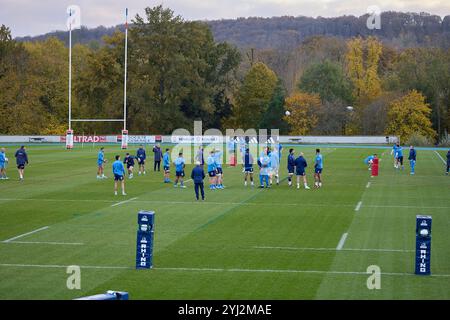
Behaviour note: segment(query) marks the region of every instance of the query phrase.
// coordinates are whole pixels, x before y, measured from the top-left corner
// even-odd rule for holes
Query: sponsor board
[[[80,136],[74,135],[73,138],[73,142],[76,143],[106,143],[107,141],[106,136]],[[60,142],[65,143],[66,141],[66,136],[60,136]]]
[[[140,143],[144,144],[148,144],[155,143],[156,141],[155,136],[133,136],[129,135],[128,138],[128,144],[140,144]],[[122,136],[120,135],[118,136],[117,137],[117,142],[122,142]]]

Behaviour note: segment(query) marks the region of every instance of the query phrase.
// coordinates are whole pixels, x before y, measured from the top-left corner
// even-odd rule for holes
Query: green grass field
[[[243,187],[241,168],[224,168],[226,190],[206,192],[207,202],[195,202],[192,181],[184,191],[162,183],[162,173],[154,173],[150,168],[152,160],[148,159],[147,175],[127,181],[127,197],[114,196],[111,163],[116,153],[125,154],[116,146],[106,146],[106,155],[109,162],[106,166],[107,180],[96,180],[96,149],[88,147],[67,151],[61,146],[44,146],[28,147],[30,162],[24,183],[19,183],[13,162],[8,168],[11,180],[0,182],[0,299],[70,299],[112,290],[129,291],[131,299],[450,299],[450,177],[444,175],[444,164],[434,151],[418,151],[418,161],[415,176],[410,176],[408,163],[404,172],[394,171],[389,149],[338,148],[322,147],[325,165],[323,189],[309,190],[289,188],[286,181],[270,190]],[[134,270],[135,258],[137,215],[138,210],[152,210],[156,211],[154,262],[154,270]],[[415,218],[417,214],[433,215],[432,276],[414,276]],[[371,178],[362,160],[373,151],[383,154],[379,177]],[[65,268],[70,265],[81,265],[81,290],[69,290],[66,286],[68,275]],[[381,290],[369,290],[366,285],[369,265],[379,265],[381,273]],[[314,146],[296,147],[305,152],[307,160],[312,161]],[[348,235],[341,250],[336,249],[344,233]],[[282,179],[285,175],[286,148],[282,160]],[[12,161],[15,147],[9,146],[7,154]],[[311,168],[308,172],[309,185],[313,185]],[[17,238],[21,235],[49,226],[42,230]]]

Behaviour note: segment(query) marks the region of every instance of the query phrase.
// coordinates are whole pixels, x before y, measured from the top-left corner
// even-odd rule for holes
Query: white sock
[[[247,186],[247,181],[246,182],[245,180],[244,185]]]

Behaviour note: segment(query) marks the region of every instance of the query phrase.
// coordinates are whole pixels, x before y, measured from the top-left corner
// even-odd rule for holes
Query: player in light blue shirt
[[[107,161],[105,158],[104,153],[104,147],[101,147],[98,154],[97,163],[98,166],[97,179],[103,179],[107,178],[104,174],[104,163],[108,162]]]
[[[6,166],[8,162],[8,158],[6,157],[6,153],[5,148],[1,148],[0,151],[0,180],[7,180],[9,179],[6,174]]]
[[[400,169],[400,165],[402,170],[404,170],[404,165],[403,161],[404,161],[403,151],[402,147],[398,144],[397,145],[395,156],[397,163],[397,169]]]
[[[270,159],[268,155],[266,154],[259,158],[260,166],[260,188],[264,188],[264,181],[265,183],[265,188],[270,188],[269,180],[270,166]]]
[[[371,155],[367,157],[364,161],[364,163],[368,166],[368,170],[371,171],[374,157],[374,155]]]
[[[315,166],[314,164],[315,170],[314,178],[315,180],[315,188],[321,188],[322,186],[322,181],[323,161],[323,157],[321,153],[320,154],[320,149],[316,149]]]
[[[176,171],[176,177],[174,185],[174,187],[177,187],[178,185],[179,180],[180,182],[180,187],[182,188],[186,188],[186,187],[183,180],[185,175],[184,169],[185,167],[185,160],[183,157],[183,153],[180,152],[179,155],[180,156],[176,159],[175,159],[174,163]]]
[[[272,185],[273,178],[275,175],[277,185],[279,185],[279,165],[280,163],[279,158],[279,154],[274,147],[272,151],[270,154],[270,185]]]
[[[121,184],[122,194],[124,196],[126,195],[125,190],[125,179],[124,181],[125,173],[125,169],[124,165],[120,159],[120,155],[116,155],[115,157],[116,161],[113,163],[112,167],[112,171],[114,175],[114,191],[115,195],[117,195],[118,187],[118,183],[120,180]]]
[[[215,157],[214,152],[214,150],[210,152],[210,154],[207,159],[207,167],[210,183],[210,188],[211,190],[215,190],[216,189],[217,179],[217,166]]]
[[[398,143],[396,145],[395,143],[391,151],[391,155],[393,155],[394,159],[394,168],[398,168],[398,161],[396,157],[397,153]]]
[[[166,149],[166,151],[164,155],[163,156],[163,160],[164,178],[164,183],[170,183],[170,156],[169,149]]]
[[[216,189],[224,189],[223,182],[223,176],[222,161],[222,156],[223,152],[219,150],[216,149],[214,152],[214,160],[215,160],[217,176]]]

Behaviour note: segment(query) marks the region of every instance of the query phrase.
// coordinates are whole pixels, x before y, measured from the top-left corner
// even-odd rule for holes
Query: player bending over
[[[215,190],[216,188],[217,180],[216,161],[215,163],[214,151],[211,151],[210,154],[207,159],[207,166],[210,184],[210,188],[211,190]]]
[[[292,178],[294,174],[295,166],[295,162],[294,149],[291,148],[289,151],[288,159],[287,160],[288,178],[288,185],[291,186],[292,186]]]
[[[166,149],[166,151],[163,157],[163,161],[164,177],[164,183],[170,183],[170,156],[169,149]]]
[[[315,168],[315,172],[314,176],[315,182],[315,188],[319,188],[322,187],[322,181],[323,161],[323,157],[320,152],[320,149],[316,149]]]
[[[299,158],[295,159],[296,174],[297,178],[297,189],[300,189],[300,177],[303,177],[304,188],[306,189],[310,189],[311,188],[307,185],[307,181],[305,169],[306,169],[307,165],[306,158],[305,160],[303,152],[300,152]]]
[[[146,156],[146,152],[143,146],[144,145],[140,145],[139,150],[138,148],[136,157],[138,161],[139,167],[138,175],[140,176],[141,174],[145,175],[146,174],[145,167]]]
[[[116,161],[113,164],[112,169],[114,176],[114,193],[117,197],[118,189],[118,184],[119,180],[121,183],[121,188],[123,197],[124,196],[126,196],[125,189],[125,179],[124,181],[125,171],[124,165],[120,160],[120,155],[116,155],[115,157]]]
[[[0,180],[7,180],[9,179],[6,174],[6,167],[8,162],[8,158],[6,157],[6,153],[5,148],[1,148],[0,151]]]
[[[104,174],[104,163],[108,162],[107,161],[104,156],[104,147],[101,147],[98,154],[97,164],[98,166],[97,179],[103,179],[107,178]]]
[[[184,184],[184,178],[185,174],[184,170],[185,166],[185,159],[183,158],[183,154],[184,153],[180,152],[178,157],[174,162],[176,169],[176,176],[175,180],[174,187],[178,187],[178,182],[180,182],[180,187],[182,188],[186,188],[186,186]]]
[[[280,164],[279,158],[279,154],[274,147],[271,153],[270,154],[270,170],[269,181],[271,186],[273,182],[273,178],[274,176],[276,180],[276,184],[279,185],[279,162]]]
[[[246,149],[244,156],[244,186],[247,186],[247,179],[249,176],[252,188],[254,186],[253,171],[253,164],[254,160],[252,155],[250,154],[250,150],[248,149]]]
[[[374,155],[371,155],[367,157],[364,161],[364,163],[368,166],[368,170],[371,171],[374,157]]]
[[[135,163],[134,159],[133,155],[132,157],[129,153],[126,153],[126,156],[124,160],[124,164],[126,164],[128,173],[129,175],[129,179],[133,179],[133,171]]]

